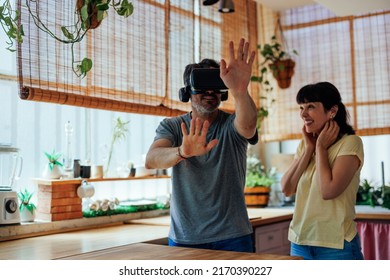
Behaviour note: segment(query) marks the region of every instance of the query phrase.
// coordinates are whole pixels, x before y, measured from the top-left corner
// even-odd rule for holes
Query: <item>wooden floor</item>
[[[0,260],[47,260],[68,257],[88,252],[110,248],[125,245],[142,242],[146,240],[160,239],[168,236],[169,227],[165,226],[147,225],[140,225],[125,224],[117,226],[105,227],[94,229],[49,235],[9,241],[0,242]]]

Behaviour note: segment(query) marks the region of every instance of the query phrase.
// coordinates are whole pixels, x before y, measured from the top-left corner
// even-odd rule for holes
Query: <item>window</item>
[[[153,140],[157,126],[163,117],[189,110],[188,104],[180,103],[178,99],[178,90],[183,85],[182,74],[186,64],[196,62],[205,57],[219,59],[225,50],[228,41],[248,35],[254,44],[256,40],[256,8],[248,9],[246,5],[255,5],[254,1],[241,1],[236,4],[236,12],[228,15],[219,14],[216,7],[207,7],[199,6],[200,1],[172,1],[169,6],[167,1],[134,1],[136,11],[126,22],[130,30],[119,22],[115,15],[110,14],[99,31],[82,44],[91,44],[85,50],[91,54],[94,65],[92,75],[82,80],[74,75],[69,64],[70,60],[70,51],[68,46],[58,45],[50,38],[46,38],[31,25],[25,22],[29,38],[25,40],[20,60],[23,73],[23,85],[36,89],[36,95],[32,99],[39,102],[31,102],[20,99],[18,95],[18,87],[16,55],[5,50],[5,34],[0,30],[0,92],[0,144],[9,144],[20,149],[24,162],[21,177],[14,189],[33,188],[31,179],[41,176],[46,160],[43,152],[53,150],[65,152],[65,123],[69,120],[74,129],[72,141],[73,156],[83,161],[89,158],[91,164],[104,164],[104,152],[109,144],[114,121],[118,117],[130,121],[127,139],[115,146],[113,165],[126,164],[129,160],[137,166],[144,164],[142,155],[146,153]],[[138,180],[130,183],[125,181],[100,184],[96,184],[96,195],[103,199],[117,196],[121,199],[131,199],[154,198],[166,195],[169,190],[170,182],[162,180]],[[70,10],[72,1],[48,1],[37,1],[56,11],[56,20],[63,24],[67,19],[64,15]],[[226,20],[237,28],[234,34],[226,34],[221,27]],[[107,41],[101,38],[110,31],[126,32],[126,36],[111,38]],[[108,97],[114,101],[118,100],[117,109],[99,102]],[[52,103],[62,103],[67,95],[75,98],[76,92],[79,96],[67,105]],[[120,57],[114,58],[107,52],[120,53]],[[96,100],[92,102],[91,96],[97,96]],[[244,16],[250,9],[250,17]],[[90,126],[87,125],[86,119],[90,119]],[[132,187],[125,187],[129,183]],[[31,51],[31,56],[26,54]]]
[[[256,3],[252,0],[236,2],[236,12],[231,14],[219,13],[216,6],[202,6],[199,1],[149,1],[133,1],[134,13],[127,19],[119,18],[111,8],[107,17],[98,28],[89,32],[87,36],[76,48],[77,59],[81,60],[85,56],[91,57],[94,64],[91,72],[83,79],[78,78],[72,71],[70,46],[56,41],[34,25],[26,8],[22,6],[22,23],[25,27],[26,36],[18,57],[18,64],[20,69],[21,95],[23,99],[48,102],[108,110],[164,116],[173,116],[189,110],[189,105],[178,101],[178,90],[183,84],[182,73],[185,66],[207,57],[219,59],[227,54],[227,43],[231,40],[238,41],[242,36],[256,43]],[[39,14],[45,25],[53,28],[74,22],[74,3],[70,1],[55,1],[46,0],[37,2]],[[225,110],[234,110],[233,102],[226,104]]]
[[[352,124],[358,135],[378,135],[390,133],[390,118],[384,117],[390,114],[390,49],[390,11],[379,11],[375,13],[350,17],[337,17],[328,10],[319,5],[311,5],[288,10],[280,15],[285,37],[289,47],[297,50],[299,55],[296,59],[296,66],[291,87],[285,90],[277,90],[275,98],[276,102],[272,105],[269,118],[264,122],[263,137],[264,141],[276,141],[300,138],[301,122],[299,118],[299,108],[295,101],[296,92],[304,85],[326,80],[331,82],[338,88],[350,114]],[[265,39],[270,38],[273,31],[274,21],[265,10],[264,13],[265,23],[263,27]]]

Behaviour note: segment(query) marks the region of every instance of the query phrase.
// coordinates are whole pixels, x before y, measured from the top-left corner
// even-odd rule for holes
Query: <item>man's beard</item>
[[[220,104],[220,100],[216,105],[217,106],[207,107],[202,105],[198,103],[192,103],[192,107],[199,113],[204,115],[208,115],[211,114],[217,110]]]

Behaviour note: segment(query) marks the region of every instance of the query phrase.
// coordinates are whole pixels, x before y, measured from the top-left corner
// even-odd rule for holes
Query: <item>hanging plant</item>
[[[19,43],[19,44],[23,42],[24,31],[23,30],[23,26],[18,24],[18,21],[20,17],[20,11],[16,10],[13,10],[11,5],[10,0],[5,0],[3,4],[0,7],[0,24],[3,30],[9,39],[6,43],[8,46],[6,49],[11,52],[15,52],[14,44],[15,42]]]
[[[259,44],[257,47],[259,51],[262,60],[259,65],[259,76],[253,75],[250,81],[259,83],[261,86],[261,93],[260,100],[261,106],[258,111],[257,126],[258,130],[260,129],[262,121],[269,115],[269,108],[275,101],[275,99],[270,97],[271,92],[274,90],[273,86],[269,78],[272,75],[277,81],[279,88],[284,89],[290,87],[291,83],[291,79],[294,73],[295,61],[291,58],[299,53],[294,49],[289,51],[285,40],[279,19],[278,19],[275,30],[275,35],[272,36],[270,43],[266,43],[263,45]],[[276,36],[278,30],[282,41],[278,41]]]
[[[25,4],[34,23],[38,28],[59,42],[71,45],[72,69],[77,76],[82,78],[86,76],[88,72],[92,69],[93,63],[91,59],[87,57],[80,60],[76,60],[74,53],[74,45],[82,41],[86,34],[90,31],[98,27],[106,16],[110,7],[112,7],[118,15],[127,18],[133,13],[133,4],[127,0],[76,0],[75,11],[77,15],[73,24],[60,27],[62,36],[58,36],[55,31],[49,29],[43,22],[38,13],[39,7],[39,1],[33,0],[26,0]],[[0,7],[0,21],[2,26],[10,41],[6,43],[9,45],[8,50],[14,51],[13,46],[14,41],[21,44],[23,41],[23,26],[18,24],[20,16],[20,11],[11,8],[10,0],[6,0]]]
[[[282,89],[288,88],[291,84],[291,79],[294,73],[295,62],[292,58],[292,55],[298,55],[298,51],[294,50],[290,53],[284,50],[281,43],[277,41],[276,36],[271,36],[271,43],[262,45],[258,45],[259,51],[264,60],[261,63],[260,76],[254,76],[250,79],[253,81],[258,82],[264,86],[263,88],[267,91],[272,91],[273,89],[267,75],[270,71],[273,76],[277,81],[279,87]]]

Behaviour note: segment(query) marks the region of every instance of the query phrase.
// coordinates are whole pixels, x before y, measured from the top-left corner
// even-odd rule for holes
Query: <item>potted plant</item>
[[[118,15],[127,18],[133,13],[133,5],[126,0],[76,0],[75,11],[77,15],[74,23],[65,26],[61,26],[61,35],[57,35],[55,31],[49,29],[41,19],[38,11],[39,1],[31,0],[26,0],[25,4],[34,23],[41,31],[45,32],[56,40],[62,43],[71,45],[72,68],[74,73],[79,77],[85,77],[87,73],[91,70],[93,64],[91,58],[85,58],[80,61],[76,60],[74,54],[74,44],[81,42],[87,33],[91,30],[97,28],[106,16],[110,6],[114,9]],[[10,41],[8,43],[8,50],[14,51],[13,46],[14,41],[22,44],[24,34],[22,25],[18,24],[20,16],[20,11],[12,9],[10,0],[6,0],[0,7],[0,22]]]
[[[270,192],[272,184],[276,181],[276,172],[275,168],[272,168],[267,171],[258,158],[251,156],[247,158],[246,185],[244,189],[245,200],[247,207],[266,207],[268,204]]]
[[[383,185],[381,186],[377,186],[370,182],[366,179],[361,181],[358,190],[356,200],[356,205],[369,205],[373,207],[377,206],[381,206],[381,207],[390,209],[390,186]]]
[[[54,149],[52,153],[44,152],[44,153],[48,160],[48,164],[45,165],[45,168],[43,172],[42,177],[46,179],[60,179],[63,174],[62,166],[64,165],[59,161],[59,159],[62,154],[57,152]]]
[[[114,126],[110,145],[109,150],[107,164],[104,173],[105,177],[109,177],[110,167],[112,159],[113,151],[113,150],[115,143],[121,140],[126,138],[126,133],[127,135],[128,130],[127,126],[130,121],[122,121],[120,117],[119,116],[116,120],[115,126]]]
[[[23,191],[18,192],[18,197],[20,201],[20,207],[19,205],[21,223],[22,222],[33,222],[35,218],[35,211],[36,207],[34,203],[31,202],[31,199],[34,193],[30,192],[25,188]]]
[[[294,73],[295,62],[292,58],[292,55],[298,55],[298,51],[294,50],[293,49],[291,53],[285,50],[283,50],[282,43],[277,41],[276,36],[271,36],[271,43],[267,43],[263,45],[258,45],[259,52],[263,59],[263,60],[260,64],[260,76],[252,76],[250,80],[260,83],[266,91],[272,91],[273,88],[268,78],[269,70],[277,81],[278,85],[281,89],[288,88],[291,84],[291,79]]]

